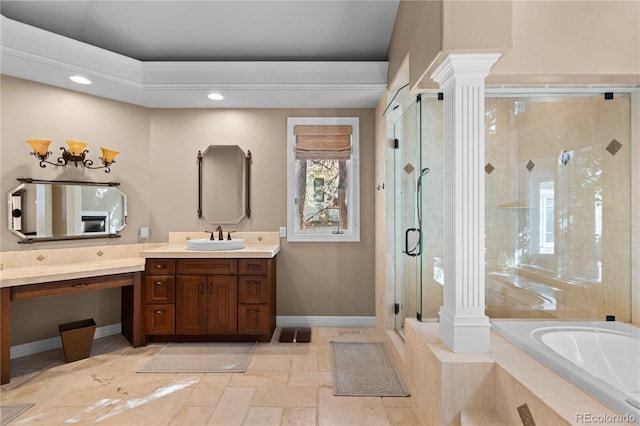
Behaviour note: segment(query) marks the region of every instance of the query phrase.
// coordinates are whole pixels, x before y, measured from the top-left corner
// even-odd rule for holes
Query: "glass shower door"
[[[404,324],[406,317],[414,317],[419,309],[419,293],[421,277],[420,269],[421,251],[421,231],[417,215],[417,177],[420,173],[421,168],[419,139],[417,129],[417,105],[413,103],[405,109],[401,116],[394,124],[395,147],[394,152],[395,236],[395,328],[402,336],[404,332]]]

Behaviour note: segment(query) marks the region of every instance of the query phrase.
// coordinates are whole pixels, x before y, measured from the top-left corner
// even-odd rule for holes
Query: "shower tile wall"
[[[631,144],[630,101],[628,95],[617,95],[611,101],[599,96],[512,98],[487,98],[486,113],[486,161],[495,169],[486,175],[486,210],[487,314],[493,317],[543,317],[604,319],[606,315],[616,315],[617,320],[630,320],[631,254],[631,169],[630,164]],[[621,145],[616,153],[610,146],[614,140]]]

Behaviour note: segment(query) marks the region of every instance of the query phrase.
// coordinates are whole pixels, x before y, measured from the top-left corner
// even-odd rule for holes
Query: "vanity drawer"
[[[236,259],[177,259],[176,272],[178,274],[214,274],[218,275],[233,274],[237,274],[238,262]]]
[[[154,306],[145,306],[145,314],[146,334],[150,335],[175,334],[175,307],[172,305],[158,305]]]
[[[147,259],[145,266],[145,272],[147,275],[166,274],[173,274],[175,271],[175,259]]]
[[[175,303],[175,275],[151,275],[145,277],[144,296],[145,294],[145,303],[150,304],[158,304]]]
[[[239,274],[267,274],[269,267],[269,259],[239,259]]]
[[[63,294],[90,291],[134,285],[134,273],[124,273],[105,276],[101,276],[75,279],[12,287],[11,290],[11,300],[22,300],[26,299],[53,296]]]
[[[270,333],[270,314],[268,305],[238,305],[238,335],[262,335]]]
[[[240,275],[238,278],[238,303],[249,304],[266,304],[269,300],[269,282],[266,276],[262,275],[252,276],[254,275]]]

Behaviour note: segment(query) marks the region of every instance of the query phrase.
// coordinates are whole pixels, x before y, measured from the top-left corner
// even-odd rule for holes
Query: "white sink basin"
[[[233,250],[240,249],[244,248],[244,239],[238,239],[226,240],[195,239],[189,240],[187,242],[187,248],[191,250],[208,251],[214,251]]]

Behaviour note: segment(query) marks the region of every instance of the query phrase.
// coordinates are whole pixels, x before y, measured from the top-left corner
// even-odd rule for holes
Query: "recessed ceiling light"
[[[210,93],[208,96],[209,99],[218,101],[219,100],[223,100],[224,98],[225,97],[218,93]]]
[[[82,76],[76,75],[69,77],[72,81],[79,84],[88,85],[92,83],[88,78]]]

